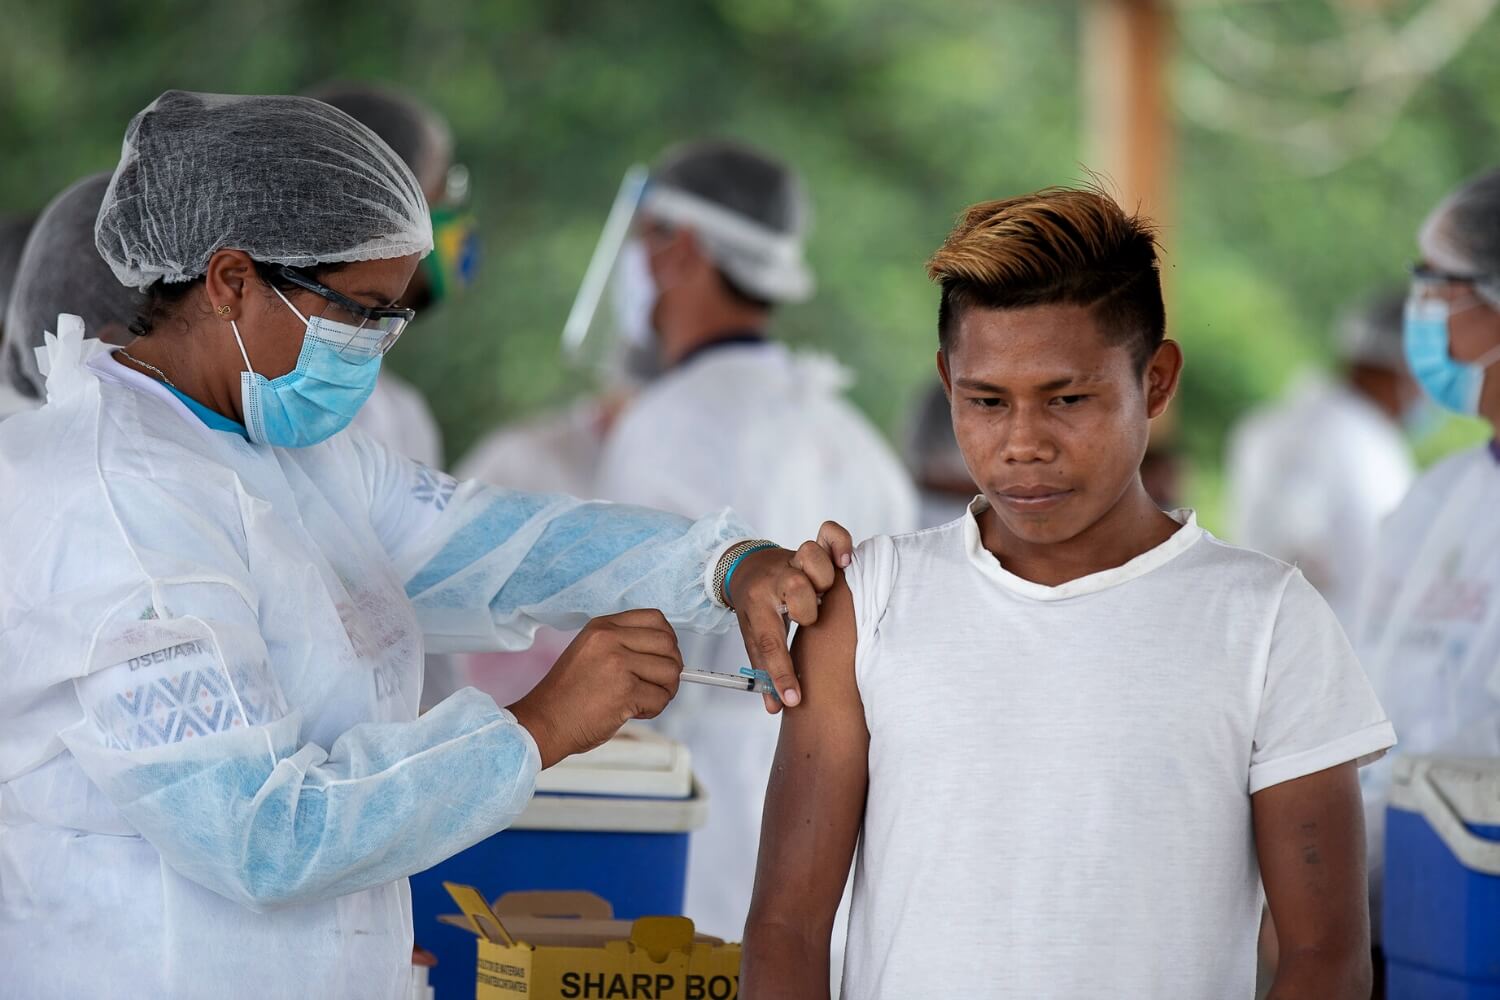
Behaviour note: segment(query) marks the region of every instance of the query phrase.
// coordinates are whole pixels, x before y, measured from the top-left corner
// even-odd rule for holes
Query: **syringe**
[[[686,669],[682,671],[681,678],[687,682],[760,693],[778,697],[774,684],[769,674],[763,670],[757,670],[747,666],[742,668],[738,674],[734,674]]]

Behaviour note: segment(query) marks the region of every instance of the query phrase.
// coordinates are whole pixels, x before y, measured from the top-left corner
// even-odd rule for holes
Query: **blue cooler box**
[[[472,933],[438,922],[437,917],[456,909],[442,882],[449,881],[475,886],[491,901],[512,890],[588,890],[608,901],[619,919],[682,914],[690,831],[701,827],[707,818],[707,797],[692,778],[686,748],[634,726],[598,750],[573,758],[543,773],[533,802],[511,827],[410,879],[416,943],[436,954],[439,963],[429,976],[437,1000],[455,1000],[474,996],[476,939]]]
[[[1383,945],[1387,961],[1387,1000],[1500,1000],[1500,759],[1472,760],[1428,757],[1403,757],[1396,760],[1386,829],[1383,910]]]

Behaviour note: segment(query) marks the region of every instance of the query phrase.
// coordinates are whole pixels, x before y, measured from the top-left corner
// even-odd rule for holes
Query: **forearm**
[[[1367,950],[1351,948],[1337,949],[1301,949],[1290,952],[1282,950],[1274,982],[1266,1000],[1367,1000],[1371,994],[1372,975],[1371,956]]]
[[[830,928],[817,929],[810,926],[799,926],[767,919],[757,919],[753,913],[746,927],[743,949],[740,994],[741,1000],[828,1000],[830,993]]]
[[[402,564],[407,589],[428,640],[429,652],[525,647],[541,624],[567,631],[579,628],[590,619],[637,608],[659,608],[675,627],[700,632],[723,631],[734,617],[714,602],[708,586],[714,558],[731,542],[748,535],[748,529],[725,511],[695,521],[647,508],[493,490],[465,494],[466,484],[452,502],[462,509],[444,515],[444,544]]]
[[[202,741],[129,754],[73,743],[80,764],[172,868],[185,877],[247,907],[266,908],[335,897],[379,885],[419,871],[508,825],[529,801],[538,768],[537,751],[527,734],[486,696],[467,688],[414,722],[357,725],[335,743],[329,755],[314,745],[294,746],[298,722],[294,715],[263,727],[222,734]],[[272,754],[268,740],[284,745]]]

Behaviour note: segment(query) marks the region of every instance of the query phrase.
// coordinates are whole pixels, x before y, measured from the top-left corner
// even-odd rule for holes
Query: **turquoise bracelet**
[[[723,594],[726,606],[734,609],[730,601],[732,577],[742,560],[750,554],[768,549],[778,548],[778,544],[771,542],[766,542],[746,549],[735,557],[725,574],[723,589]]]

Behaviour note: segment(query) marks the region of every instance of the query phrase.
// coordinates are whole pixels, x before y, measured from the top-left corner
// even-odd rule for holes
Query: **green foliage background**
[[[930,376],[936,301],[921,266],[964,204],[1085,177],[1078,3],[977,0],[672,0],[655,4],[586,0],[435,0],[424,4],[342,0],[229,4],[164,0],[126,4],[63,0],[0,0],[0,213],[33,212],[78,175],[112,167],[128,117],[167,87],[226,92],[293,92],[331,78],[371,78],[406,87],[450,116],[483,222],[486,255],[478,287],[414,329],[390,362],[427,392],[454,458],[491,425],[577,393],[585,379],[560,363],[555,339],[623,168],[686,136],[740,136],[783,153],[804,171],[815,199],[817,227],[809,253],[821,279],[817,299],[783,314],[778,331],[790,341],[834,352],[859,373],[854,398],[895,435],[909,399]],[[1180,434],[1193,462],[1194,498],[1215,521],[1219,454],[1227,427],[1248,406],[1275,393],[1297,367],[1327,359],[1333,315],[1351,297],[1401,280],[1421,217],[1458,180],[1500,162],[1500,16],[1477,32],[1455,60],[1420,88],[1389,134],[1366,154],[1326,176],[1307,176],[1266,143],[1181,122],[1167,258],[1172,332],[1186,343],[1190,367],[1179,404]],[[1324,2],[1185,6],[1183,18],[1226,17],[1285,43],[1327,37],[1338,25]],[[1184,48],[1173,71],[1180,87],[1193,86],[1199,57]],[[1474,426],[1449,427],[1428,453],[1474,438]],[[1395,15],[1421,5],[1395,2]]]

